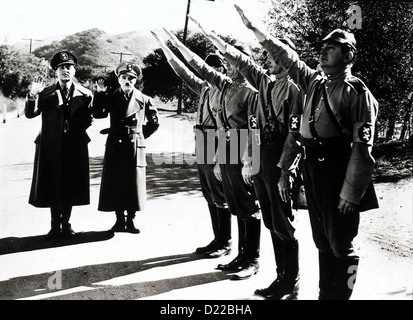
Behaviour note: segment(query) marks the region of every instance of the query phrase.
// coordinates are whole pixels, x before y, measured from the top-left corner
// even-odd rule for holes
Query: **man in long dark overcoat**
[[[63,51],[55,54],[51,61],[51,66],[56,72],[58,81],[51,86],[45,87],[42,77],[35,78],[32,84],[30,92],[27,97],[25,107],[25,114],[27,118],[33,118],[42,115],[41,131],[35,140],[36,147],[35,151],[34,168],[31,190],[29,199],[29,203],[36,207],[45,208],[51,208],[51,229],[48,235],[48,239],[53,239],[61,235],[73,237],[74,233],[69,222],[73,206],[86,205],[90,203],[89,161],[88,146],[90,139],[87,134],[86,130],[91,124],[91,109],[92,95],[91,91],[72,81],[76,72],[77,59],[71,52]]]
[[[120,87],[115,92],[106,92],[107,88],[102,80],[97,81],[97,91],[94,96],[93,109],[94,118],[105,118],[110,114],[110,127],[102,132],[108,134],[104,159],[98,210],[103,211],[116,211],[116,223],[111,229],[115,232],[122,232],[139,233],[133,222],[137,211],[143,211],[146,195],[146,163],[145,140],[159,128],[158,112],[150,97],[146,96],[139,90],[135,86],[142,73],[139,66],[130,62],[121,62],[115,70]],[[125,210],[128,214],[125,222]]]

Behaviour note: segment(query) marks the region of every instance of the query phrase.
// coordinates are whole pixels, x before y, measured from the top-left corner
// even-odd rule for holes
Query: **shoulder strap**
[[[208,89],[207,92],[207,109],[211,119],[213,123],[215,128],[217,128],[217,123],[212,111],[212,109],[210,103],[210,97],[211,89]]]
[[[221,119],[225,129],[228,130],[230,129],[230,125],[227,116],[226,111],[225,98],[227,91],[228,87],[232,84],[228,82],[226,82],[223,89],[221,94],[220,105],[220,109]]]
[[[325,104],[326,109],[336,129],[341,136],[344,137],[345,135],[340,124],[339,123],[330,106],[326,90],[324,83],[322,85],[322,92]]]

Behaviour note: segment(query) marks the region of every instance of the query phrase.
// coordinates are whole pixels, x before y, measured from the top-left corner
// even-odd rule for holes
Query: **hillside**
[[[33,54],[40,58],[50,59],[56,51],[63,50],[70,50],[78,57],[80,66],[87,66],[101,70],[112,71],[120,60],[120,54],[114,54],[114,52],[123,54],[122,60],[132,60],[137,62],[142,65],[142,59],[157,47],[157,43],[148,30],[144,31],[135,31],[119,34],[109,34],[104,31],[97,29],[90,29],[72,35],[64,36],[57,36],[44,39],[40,42],[33,42]],[[13,44],[13,48],[23,53],[27,53],[30,44],[26,41]]]

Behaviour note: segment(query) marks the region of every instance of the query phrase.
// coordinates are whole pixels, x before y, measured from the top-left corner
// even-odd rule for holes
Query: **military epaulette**
[[[354,77],[344,80],[349,86],[355,90],[358,95],[359,95],[367,91],[367,87],[364,83],[363,81],[358,78]]]

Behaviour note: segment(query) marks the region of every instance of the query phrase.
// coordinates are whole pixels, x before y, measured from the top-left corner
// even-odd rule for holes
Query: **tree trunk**
[[[396,118],[393,116],[392,117],[390,117],[388,121],[388,125],[386,133],[386,139],[387,139],[391,140],[394,134]]]

